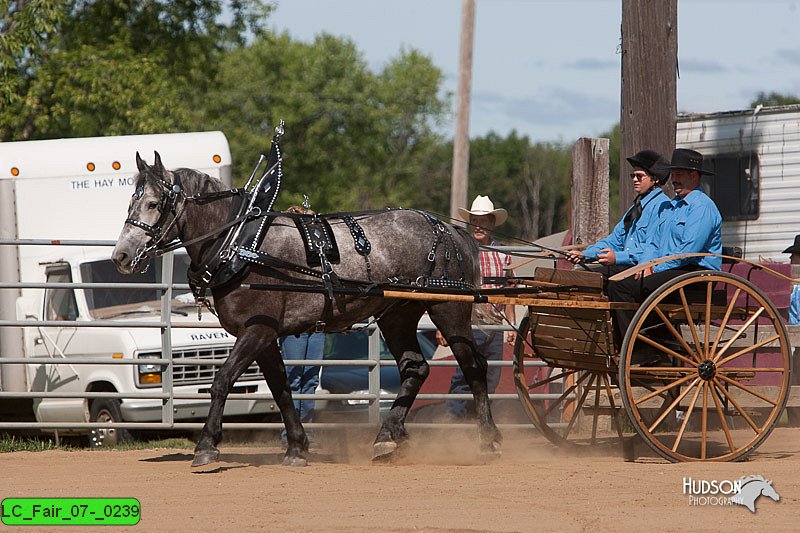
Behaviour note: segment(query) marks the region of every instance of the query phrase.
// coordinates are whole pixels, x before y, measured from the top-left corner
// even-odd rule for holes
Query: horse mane
[[[228,188],[222,181],[198,170],[187,168],[179,168],[167,172],[171,173],[174,177],[173,182],[176,178],[184,190],[189,190],[191,194],[213,192],[217,192]],[[136,187],[142,186],[146,183],[149,183],[157,188],[163,187],[161,177],[157,173],[154,166],[147,166],[145,169],[139,172],[136,178]]]
[[[743,488],[747,484],[754,481],[761,481],[770,484],[772,483],[768,480],[767,480],[761,475],[750,475],[740,479],[741,485]]]
[[[214,192],[225,190],[227,187],[222,181],[216,178],[197,170],[188,168],[179,168],[171,171],[184,189],[189,189],[191,194]]]

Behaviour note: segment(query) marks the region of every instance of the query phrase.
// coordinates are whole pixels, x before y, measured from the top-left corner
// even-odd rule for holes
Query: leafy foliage
[[[493,133],[472,141],[470,148],[470,200],[479,194],[488,194],[495,204],[506,208],[511,216],[501,232],[506,235],[519,236],[529,240],[566,228],[571,164],[571,154],[569,148],[557,144],[543,143],[530,144],[528,137],[519,137],[515,131],[504,139]]]
[[[38,75],[29,82],[25,100],[14,106],[3,118],[4,132],[13,137],[13,132],[30,131],[33,136],[87,136],[180,131],[189,122],[190,112],[182,103],[183,92],[180,85],[172,82],[155,54],[149,57],[138,57],[123,43],[118,42],[104,47],[82,45],[76,49],[59,50],[52,53],[47,63],[38,70]]]
[[[246,30],[257,31],[269,7],[260,0],[237,0],[230,2],[231,20],[226,23],[220,22],[223,1],[213,0],[18,0],[0,26],[3,57],[0,91],[6,105],[0,106],[0,140],[12,140],[197,129],[200,125],[198,112],[204,92],[213,81],[222,52],[243,43]]]
[[[0,0],[0,65],[0,104],[3,108],[11,102],[19,101],[25,78],[30,76],[46,54],[50,46],[50,40],[65,17],[67,0]]]
[[[312,43],[295,42],[286,34],[276,36],[263,34],[249,46],[231,50],[227,54],[213,88],[206,97],[205,125],[227,132],[235,163],[234,174],[242,183],[258,153],[266,153],[273,126],[283,119],[287,124],[285,140],[287,176],[281,198],[287,205],[300,202],[303,194],[309,194],[314,210],[366,209],[405,204],[422,179],[422,162],[438,141],[430,122],[441,118],[447,105],[438,95],[443,74],[431,64],[430,59],[415,51],[404,51],[377,74],[371,73],[352,41],[322,34]]]
[[[774,91],[769,93],[763,92],[759,92],[754,100],[750,103],[750,107],[754,109],[757,105],[770,106],[778,106],[796,104],[800,104],[800,100],[797,96],[779,93]]]
[[[488,195],[496,206],[509,210],[509,219],[496,233],[510,245],[515,237],[527,241],[532,241],[541,236],[566,229],[571,165],[571,152],[569,147],[551,143],[531,143],[527,137],[512,132],[504,138],[494,132],[470,141],[470,175],[468,197],[470,202],[478,195]],[[438,213],[449,213],[450,183],[452,168],[452,142],[439,147],[428,159],[427,186],[418,190],[414,197],[414,206]]]

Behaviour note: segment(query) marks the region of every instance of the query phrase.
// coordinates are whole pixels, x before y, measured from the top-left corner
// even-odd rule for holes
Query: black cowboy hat
[[[626,158],[631,166],[641,168],[645,170],[654,177],[657,184],[664,184],[668,179],[670,174],[669,161],[658,152],[651,150],[643,150],[630,157]]]
[[[800,235],[796,235],[795,237],[794,244],[783,251],[783,253],[789,253],[793,254],[795,253],[800,254]]]
[[[696,151],[683,148],[678,148],[673,151],[671,163],[669,168],[673,170],[678,169],[695,171],[705,175],[714,175],[714,172],[708,171],[703,169],[703,155]]]

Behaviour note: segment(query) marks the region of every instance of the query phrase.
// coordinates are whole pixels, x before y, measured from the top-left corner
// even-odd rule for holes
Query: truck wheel
[[[100,428],[93,428],[89,434],[89,446],[93,448],[107,447],[129,442],[133,440],[131,433],[126,429]],[[102,398],[94,400],[91,404],[90,413],[90,422],[123,422],[120,409],[120,404],[119,400]]]

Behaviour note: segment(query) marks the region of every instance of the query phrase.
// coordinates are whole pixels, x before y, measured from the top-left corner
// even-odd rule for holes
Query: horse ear
[[[162,163],[160,154],[156,151],[154,151],[154,154],[155,158],[153,167],[160,176],[163,176],[165,171],[164,167]]]
[[[136,155],[136,161],[137,167],[140,172],[142,172],[147,168],[147,164],[146,163],[140,156],[139,152],[137,150]]]

